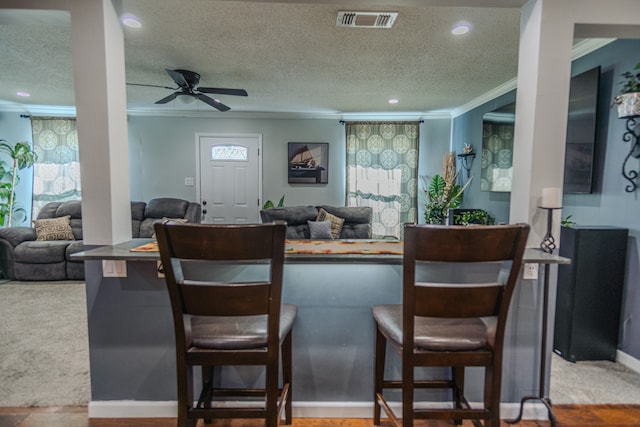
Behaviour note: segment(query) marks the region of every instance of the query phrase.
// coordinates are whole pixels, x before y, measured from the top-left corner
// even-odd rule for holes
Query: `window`
[[[32,117],[31,122],[34,150],[38,157],[34,165],[32,218],[36,219],[40,209],[49,202],[57,201],[80,200],[81,196],[81,188],[78,137],[75,118],[46,118]]]
[[[402,238],[402,225],[406,222],[415,222],[417,217],[417,193],[418,183],[417,176],[419,129],[419,122],[346,122],[347,164],[346,206],[369,206],[373,209],[372,232],[374,238]]]
[[[216,145],[211,147],[211,160],[216,161],[248,161],[248,150],[246,146],[232,145]]]

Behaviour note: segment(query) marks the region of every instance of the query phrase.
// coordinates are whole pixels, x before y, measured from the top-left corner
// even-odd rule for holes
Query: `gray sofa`
[[[301,206],[293,206],[291,207],[280,207],[261,210],[260,215],[263,222],[282,221],[286,221],[287,225],[286,239],[310,239],[310,233],[308,221],[316,221],[320,209],[324,209],[328,213],[340,218],[344,219],[339,239],[372,239],[371,223],[372,219],[372,209],[367,207]]]
[[[37,219],[46,219],[70,216],[70,224],[75,240],[36,241],[36,228],[28,227],[18,227],[0,228],[0,267],[4,278],[9,279],[29,281],[70,280],[84,280],[84,262],[70,260],[70,255],[84,250],[83,241],[81,205],[80,201],[54,202],[46,204],[39,213]],[[164,218],[181,218],[193,223],[199,223],[201,216],[199,204],[180,199],[168,198],[157,198],[147,202],[131,202],[131,222],[133,238],[150,238],[153,234],[153,224]]]

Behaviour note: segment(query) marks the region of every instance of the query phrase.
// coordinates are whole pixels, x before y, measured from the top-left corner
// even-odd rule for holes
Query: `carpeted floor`
[[[83,282],[20,282],[12,281],[0,285],[0,407],[82,405],[86,405],[90,400],[89,360],[85,287]]]
[[[573,363],[553,354],[552,358],[550,392],[550,398],[554,404],[592,404],[596,403],[607,404],[640,404],[640,374],[631,370],[622,364],[609,361],[584,361]]]
[[[0,284],[0,407],[87,405],[90,400],[90,387],[86,303],[84,282],[11,282]],[[552,361],[550,396],[554,404],[632,403],[640,405],[640,375],[617,363],[603,361],[570,363],[554,354]]]

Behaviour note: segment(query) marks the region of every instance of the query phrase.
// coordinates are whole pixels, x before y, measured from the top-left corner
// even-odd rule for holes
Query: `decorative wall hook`
[[[626,121],[626,130],[622,138],[624,142],[630,142],[631,144],[629,152],[623,161],[622,172],[623,177],[631,183],[625,187],[625,192],[633,192],[637,189],[638,185],[636,181],[638,177],[638,171],[627,166],[628,160],[632,157],[638,159],[640,158],[640,127],[637,120],[639,116],[632,117],[628,117]]]

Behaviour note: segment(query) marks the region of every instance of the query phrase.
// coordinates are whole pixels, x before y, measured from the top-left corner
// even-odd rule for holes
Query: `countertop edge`
[[[131,249],[153,241],[150,237],[146,239],[134,239],[120,244],[97,246],[71,255],[72,259],[77,261],[98,260],[150,261],[159,260],[159,252],[131,252]],[[402,255],[382,255],[334,254],[285,254],[285,263],[322,262],[356,263],[370,263],[401,264]],[[523,260],[526,263],[553,264],[571,264],[571,259],[547,253],[538,248],[526,248]]]

